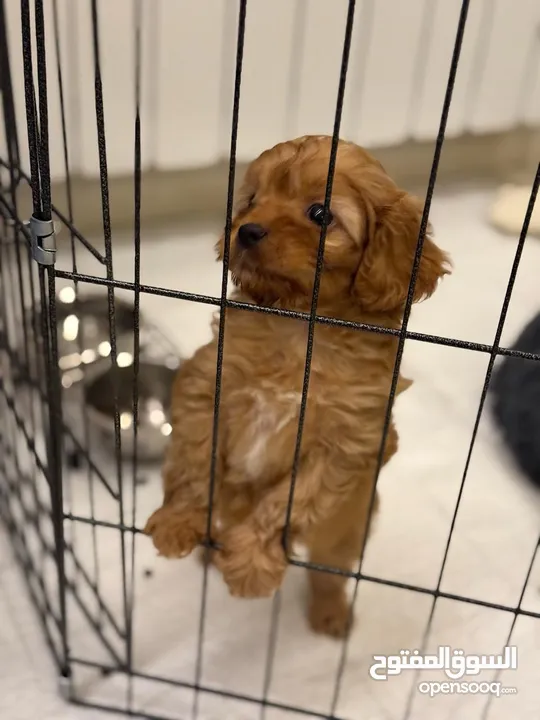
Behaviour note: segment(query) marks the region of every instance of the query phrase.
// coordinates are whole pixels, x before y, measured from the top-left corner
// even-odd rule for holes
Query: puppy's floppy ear
[[[393,310],[405,304],[419,235],[422,212],[421,206],[416,199],[404,192],[397,192],[395,201],[372,212],[367,231],[367,242],[362,259],[354,280],[353,293],[367,311],[382,312]],[[450,272],[451,266],[449,258],[430,238],[432,228],[428,227],[425,237],[414,292],[414,303],[426,298],[434,292],[441,277]]]

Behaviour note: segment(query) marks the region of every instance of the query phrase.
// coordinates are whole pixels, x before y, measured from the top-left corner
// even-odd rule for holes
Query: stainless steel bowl
[[[109,357],[111,352],[110,329],[107,298],[103,296],[90,296],[80,298],[70,304],[58,302],[57,313],[59,367],[62,374],[62,385],[67,389],[84,377],[88,378],[94,375],[93,369],[97,370],[96,364],[101,360]],[[134,310],[131,304],[116,297],[114,302],[116,339],[118,363],[129,365],[132,360],[133,344]],[[59,298],[63,297],[60,291]]]
[[[85,414],[87,414],[90,433],[100,436],[104,449],[114,450],[114,391],[107,294],[92,295],[76,297],[72,288],[64,287],[57,295],[58,364],[63,392],[64,420],[81,444],[85,445]],[[172,382],[181,361],[175,347],[161,331],[140,315],[140,344],[138,454],[141,460],[160,460],[170,431],[168,412]],[[132,304],[115,297],[116,362],[122,431],[122,455],[131,458],[133,451],[132,408],[134,332],[134,312]],[[40,364],[43,357],[40,309],[28,314],[29,327],[33,322],[38,332],[38,344],[30,343],[30,374],[33,381],[39,382],[44,392],[47,374]],[[67,437],[68,454],[76,455],[77,451]],[[25,359],[22,333],[19,348],[21,360]],[[24,385],[24,373],[20,373],[18,380]]]
[[[99,295],[76,298],[63,292],[69,288],[65,288],[58,293],[56,309],[57,313],[58,362],[61,373],[61,381],[64,388],[68,389],[86,377],[93,374],[89,370],[101,360],[109,357],[111,350],[107,296]],[[129,364],[133,347],[133,332],[134,322],[133,305],[115,297],[115,324],[119,364]],[[43,356],[43,346],[41,324],[41,312],[38,308],[28,313],[27,326],[30,332],[29,353],[30,374],[33,380],[45,377],[44,369],[40,366]],[[21,332],[19,347],[19,356],[25,360],[24,339]],[[33,343],[34,335],[30,328],[36,328],[37,343]],[[141,318],[141,325],[145,322]]]
[[[143,461],[151,461],[161,459],[169,436],[172,430],[170,415],[170,397],[176,370],[163,364],[141,361],[139,365],[138,382],[138,413],[137,456]],[[117,383],[118,399],[122,444],[122,457],[127,458],[133,456],[133,400],[134,366],[116,368],[116,377],[112,367],[97,376],[84,387],[84,398],[88,408],[89,419],[94,429],[98,430],[109,447],[113,450],[115,441],[114,430],[114,408],[115,380]]]

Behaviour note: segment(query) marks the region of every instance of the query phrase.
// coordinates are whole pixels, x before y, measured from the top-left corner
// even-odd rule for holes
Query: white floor
[[[407,342],[403,369],[416,383],[398,401],[395,409],[402,448],[381,476],[382,510],[380,521],[369,546],[364,569],[368,574],[426,587],[435,587],[457,495],[488,359],[486,354],[417,342]],[[481,423],[442,584],[442,590],[504,605],[516,605],[540,531],[540,498],[517,473],[496,436],[487,408]],[[418,331],[490,344],[493,339],[517,240],[497,234],[485,222],[491,194],[481,190],[436,197],[431,215],[439,244],[452,254],[456,268],[432,300],[415,309],[410,328]],[[431,609],[431,596],[362,582],[356,603],[359,621],[351,639],[336,715],[349,720],[399,720],[413,683],[420,681],[409,672],[378,684],[367,674],[374,654],[393,654],[419,646]],[[148,539],[136,537],[134,641],[134,668],[142,674],[193,681],[203,573],[193,558],[176,563],[157,559]],[[4,540],[0,535],[0,716],[16,720],[102,717],[101,713],[67,706],[58,698],[55,678],[36,621]],[[203,684],[261,697],[272,602],[231,600],[217,575],[210,573],[202,673]],[[302,607],[305,578],[301,569],[290,569],[283,591],[278,639],[269,700],[321,713],[329,710],[341,648],[339,643],[312,635],[304,623]],[[142,283],[219,295],[221,267],[213,262],[214,231],[187,230],[181,234],[165,234],[142,246]],[[498,654],[505,644],[512,614],[448,600],[438,600],[429,645],[433,650],[443,643],[471,654]],[[517,695],[493,699],[488,720],[539,720],[540,621],[522,617],[517,620],[512,642],[518,646],[519,669],[502,674],[502,684],[518,688]],[[214,308],[143,294],[142,309],[187,354],[208,337],[208,320]],[[539,307],[540,240],[527,241],[502,341],[508,345]],[[180,720],[191,717],[193,692],[138,677],[133,683],[135,709]],[[410,720],[481,720],[485,697],[455,694],[431,699],[416,691]],[[101,592],[119,623],[123,623],[119,532],[101,528],[97,532]],[[124,676],[103,677],[93,669],[75,665],[74,683],[79,697],[105,705],[125,706],[126,684]],[[84,660],[111,661],[76,607],[70,605],[69,628],[71,656]],[[200,720],[255,720],[261,712],[256,705],[200,694]],[[137,492],[137,523],[139,527],[160,500],[159,474],[153,471]],[[94,574],[90,527],[66,523],[66,532],[90,575]],[[132,280],[133,251],[119,242],[115,249],[115,274],[120,279]],[[540,613],[540,561],[535,563],[522,607]],[[87,486],[82,475],[72,477],[73,513],[89,515]],[[117,522],[118,507],[103,488],[96,486],[98,519]],[[81,271],[103,275],[104,270],[83,250],[79,252]],[[266,720],[301,717],[292,713],[268,708]],[[106,634],[114,649],[125,650],[105,619]],[[95,599],[81,582],[81,595],[95,613]],[[422,680],[440,680],[438,673],[424,672]],[[484,671],[479,678],[490,681],[492,673]],[[59,267],[69,268],[67,255]]]

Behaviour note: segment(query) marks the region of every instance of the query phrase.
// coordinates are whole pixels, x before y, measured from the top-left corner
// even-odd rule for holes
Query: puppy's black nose
[[[248,223],[239,227],[237,235],[239,244],[244,248],[251,248],[264,238],[267,234],[267,232],[261,225],[253,223]]]

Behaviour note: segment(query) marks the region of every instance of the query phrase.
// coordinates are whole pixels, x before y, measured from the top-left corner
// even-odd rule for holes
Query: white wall
[[[165,169],[205,165],[228,155],[238,0],[143,0],[142,138],[144,166]],[[461,0],[358,0],[341,134],[366,146],[396,144],[408,138],[430,139],[436,136]],[[306,133],[331,133],[348,0],[248,0],[238,151],[239,158],[248,159],[280,140]],[[472,0],[448,130],[451,136],[467,131],[479,133],[509,128],[519,123],[540,123],[540,3],[536,0]],[[134,67],[133,0],[99,0],[102,68],[109,168],[110,173],[130,173],[133,165]],[[79,0],[58,0],[70,156],[73,170],[92,176],[98,173],[95,119],[90,3]],[[52,173],[58,178],[64,174],[51,0],[45,3],[46,17]],[[22,144],[26,146],[20,41],[20,2],[7,0],[11,52]]]

